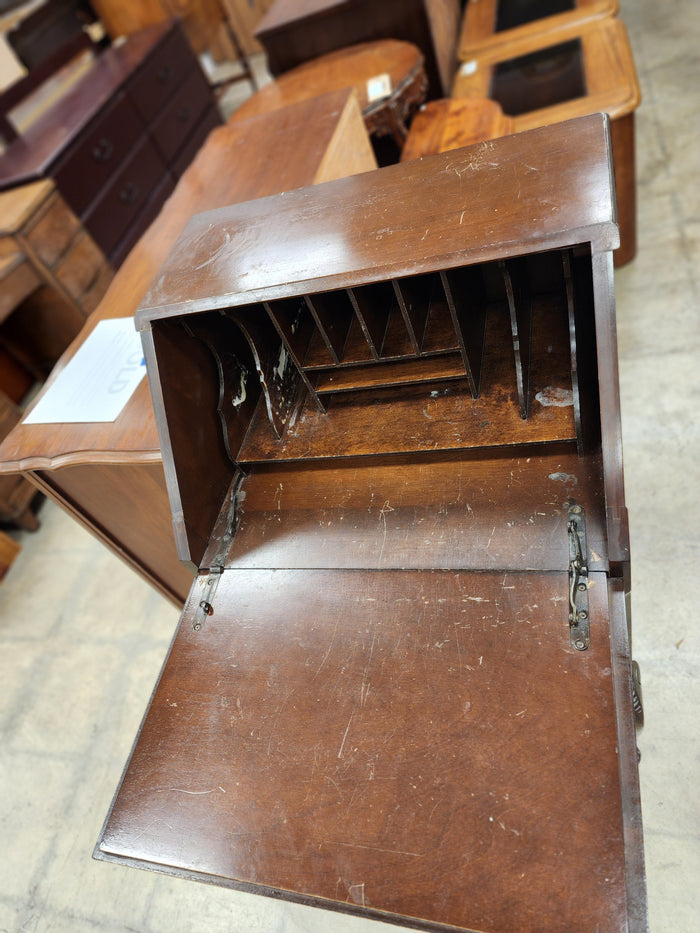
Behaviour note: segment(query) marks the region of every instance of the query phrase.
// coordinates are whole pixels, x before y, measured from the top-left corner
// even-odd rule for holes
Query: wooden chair
[[[484,99],[450,99],[431,101],[422,106],[414,118],[401,156],[401,162],[472,145],[478,142],[507,135],[513,132],[513,120],[505,115],[497,102]]]
[[[605,112],[611,117],[611,133],[621,244],[615,255],[615,264],[619,266],[631,260],[636,252],[636,207],[634,129],[634,113],[641,99],[631,48],[623,22],[614,18],[607,18],[559,30],[555,36],[544,34],[510,43],[506,46],[487,49],[459,68],[453,87],[452,98],[489,98],[500,103],[506,115],[513,118],[513,132],[520,132],[591,113]]]

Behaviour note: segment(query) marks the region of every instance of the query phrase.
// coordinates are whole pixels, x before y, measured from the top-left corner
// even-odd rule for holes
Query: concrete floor
[[[0,931],[71,933],[94,930],[175,933],[270,933],[378,933],[391,927],[91,860],[91,853],[177,621],[177,612],[55,506],[46,504],[39,533],[20,536],[24,548],[0,590]],[[630,32],[644,97],[637,119],[639,255],[616,275],[626,477],[632,541],[634,652],[642,668],[647,723],[639,738],[651,933],[696,933],[700,928],[700,838],[697,710],[700,706],[700,628],[693,609],[700,559],[698,464],[700,460],[700,316],[698,305],[700,242],[700,123],[697,112],[700,81],[700,4],[695,0],[676,0],[672,7],[654,0],[623,0],[621,14]]]

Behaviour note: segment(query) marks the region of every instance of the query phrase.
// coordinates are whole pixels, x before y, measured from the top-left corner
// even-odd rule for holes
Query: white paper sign
[[[51,423],[114,422],[146,373],[140,336],[134,327],[134,319],[130,317],[106,320],[99,323],[24,420],[26,424]]]
[[[391,96],[392,91],[391,86],[391,79],[389,74],[385,73],[371,78],[367,80],[367,94],[368,102],[371,103]]]

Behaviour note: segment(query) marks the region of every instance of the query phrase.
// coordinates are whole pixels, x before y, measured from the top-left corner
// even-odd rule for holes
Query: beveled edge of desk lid
[[[195,215],[186,226],[136,313],[136,329],[147,330],[151,320],[218,308],[345,287],[351,279],[354,285],[498,259],[506,246],[513,255],[589,242],[594,253],[612,250],[619,246],[613,176],[611,167],[609,118],[603,113],[584,117],[327,183]],[[377,245],[381,240],[384,260],[377,261]],[[274,228],[269,219],[273,214],[279,219]],[[411,196],[407,221],[407,193]],[[447,210],[435,206],[451,204]]]

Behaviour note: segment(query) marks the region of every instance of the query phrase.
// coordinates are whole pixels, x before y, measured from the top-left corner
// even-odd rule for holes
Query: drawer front
[[[158,215],[162,206],[174,189],[174,182],[170,174],[162,181],[125,235],[110,255],[110,263],[114,269],[118,269],[143,234]]]
[[[99,194],[120,168],[129,151],[135,144],[144,131],[140,118],[130,102],[125,96],[121,97],[95,120],[77,145],[62,162],[54,176],[58,188],[76,213],[81,214]]]
[[[190,164],[204,143],[207,137],[212,130],[221,125],[223,121],[216,105],[212,103],[201,118],[192,135],[175,160],[171,165],[171,172],[178,180]]]
[[[89,235],[83,230],[76,238],[68,252],[57,266],[55,272],[56,276],[66,289],[77,301],[81,301],[84,294],[89,292],[106,265],[106,259]]]
[[[142,119],[148,124],[157,117],[176,91],[194,69],[199,67],[193,53],[179,29],[175,29],[163,44],[133,78],[128,87],[128,93]]]
[[[165,110],[152,126],[151,134],[157,147],[167,162],[172,161],[196,126],[202,114],[209,104],[212,96],[209,86],[199,70],[192,72],[183,85],[175,94]]]
[[[52,267],[56,262],[68,249],[74,237],[80,228],[80,222],[75,213],[71,210],[60,196],[56,195],[50,199],[47,208],[43,210],[31,229],[26,232],[26,238],[38,256],[48,267]]]
[[[136,150],[108,188],[90,210],[84,218],[84,223],[89,232],[103,252],[108,255],[134,222],[152,192],[167,173],[167,167],[149,140],[145,139]]]

